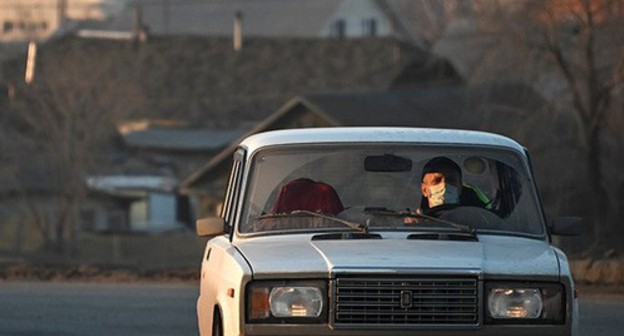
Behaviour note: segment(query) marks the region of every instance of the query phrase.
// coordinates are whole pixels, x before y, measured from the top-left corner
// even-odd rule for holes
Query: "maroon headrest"
[[[272,210],[272,213],[287,213],[296,210],[307,210],[309,211],[335,215],[344,210],[343,205],[334,188],[328,184],[311,180],[307,178],[302,178],[293,180],[282,186]]]

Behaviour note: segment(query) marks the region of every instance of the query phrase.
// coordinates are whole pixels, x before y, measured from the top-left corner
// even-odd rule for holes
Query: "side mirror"
[[[582,234],[584,230],[584,226],[583,219],[579,217],[558,217],[552,220],[550,228],[553,235],[568,236],[577,236]]]
[[[219,217],[209,217],[205,218],[201,218],[196,221],[196,231],[197,235],[201,237],[218,235],[224,233],[224,228],[225,222],[223,218]]]

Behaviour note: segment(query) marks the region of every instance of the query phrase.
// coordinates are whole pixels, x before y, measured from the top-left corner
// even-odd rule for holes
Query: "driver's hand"
[[[411,224],[418,223],[423,221],[423,218],[415,217],[406,217],[404,218],[403,219],[403,223],[406,224]],[[421,210],[419,207],[416,211],[416,214],[423,214],[422,208]]]

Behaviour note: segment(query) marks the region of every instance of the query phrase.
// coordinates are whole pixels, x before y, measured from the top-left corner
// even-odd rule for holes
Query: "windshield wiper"
[[[384,216],[399,217],[406,218],[404,217],[419,218],[426,219],[432,221],[445,224],[455,228],[462,232],[467,233],[471,235],[476,236],[476,229],[470,225],[457,223],[455,222],[430,216],[424,214],[409,212],[399,212],[383,208],[375,208],[371,209],[365,209],[364,212],[370,214]]]
[[[341,219],[336,217],[314,212],[306,210],[297,210],[287,213],[267,214],[260,216],[259,219],[274,218],[300,217],[306,217],[310,216],[315,217],[326,219],[334,222],[343,224],[353,229],[364,233],[368,233],[369,226],[368,223],[364,224],[359,223]]]

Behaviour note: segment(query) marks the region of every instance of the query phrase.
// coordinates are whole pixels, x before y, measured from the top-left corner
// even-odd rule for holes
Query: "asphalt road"
[[[195,302],[197,295],[197,286],[169,284],[121,284],[32,282],[34,283],[0,282],[0,335],[30,336],[39,335],[58,336],[85,335],[198,335]]]
[[[164,284],[117,284],[33,282],[29,283],[7,282],[0,282],[0,335],[28,336],[33,335],[130,335],[197,335],[195,308],[197,289],[196,285]],[[581,335],[620,336],[624,327],[624,296],[587,295],[581,297]]]

